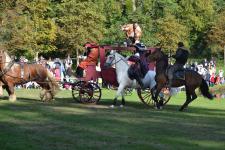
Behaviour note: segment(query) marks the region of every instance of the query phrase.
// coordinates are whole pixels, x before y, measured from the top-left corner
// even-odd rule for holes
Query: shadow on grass
[[[0,147],[4,149],[53,149],[57,150],[72,149],[160,149],[211,149],[224,149],[225,131],[224,132],[225,121],[225,110],[210,109],[190,106],[187,112],[178,112],[180,106],[168,104],[164,110],[157,110],[147,107],[139,101],[128,101],[125,108],[121,108],[109,109],[107,106],[112,105],[112,99],[107,99],[101,100],[98,106],[75,103],[71,98],[58,98],[53,102],[47,103],[34,99],[18,97],[18,102],[14,103],[2,103],[0,106]],[[99,106],[106,106],[106,107],[97,107]]]

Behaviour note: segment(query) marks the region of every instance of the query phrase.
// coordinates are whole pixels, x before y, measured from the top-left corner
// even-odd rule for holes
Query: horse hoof
[[[162,108],[160,107],[155,106],[154,109],[159,110]]]
[[[157,109],[159,108],[155,106],[154,109],[158,110]]]
[[[121,104],[120,107],[121,108],[123,108],[125,106]]]
[[[16,96],[15,95],[11,95],[10,97],[9,95],[9,101],[11,102],[15,102],[16,100]]]
[[[181,109],[183,108],[179,109],[180,112],[187,111],[189,109],[185,108]]]
[[[114,105],[110,105],[109,108],[114,108],[115,106]]]

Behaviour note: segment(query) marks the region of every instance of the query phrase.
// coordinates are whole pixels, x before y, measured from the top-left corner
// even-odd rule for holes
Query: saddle
[[[131,64],[128,70],[128,77],[132,80],[138,78],[136,77],[141,75],[140,72],[141,74],[140,58],[136,56],[133,55],[129,57],[128,60],[129,61],[133,62],[133,64]]]
[[[173,79],[176,80],[185,80],[185,73],[187,69],[183,68],[185,69],[180,69],[175,71],[174,73],[173,71]],[[167,77],[169,72],[170,67],[171,67],[173,66],[168,66],[166,72]]]
[[[173,73],[173,77],[174,79],[185,80],[185,69],[181,70],[177,70],[177,71]]]

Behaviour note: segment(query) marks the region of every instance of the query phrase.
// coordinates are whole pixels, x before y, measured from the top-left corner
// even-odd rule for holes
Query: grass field
[[[111,104],[115,91],[103,90],[103,96],[99,105],[84,105],[76,103],[72,100],[71,91],[61,91],[54,102],[50,103],[44,103],[39,100],[39,90],[17,90],[18,101],[14,103],[9,102],[6,97],[0,98],[0,150],[75,150],[80,149],[113,150],[122,149],[129,150],[134,149],[140,150],[144,149],[149,150],[184,150],[188,149],[193,150],[225,150],[225,99],[215,99],[211,101],[200,97],[190,105],[188,110],[184,112],[178,112],[180,106],[184,101],[184,94],[181,93],[173,97],[166,107],[162,110],[157,110],[145,107],[138,99],[136,94],[126,97],[127,101],[125,108],[118,108],[110,109],[107,107]]]

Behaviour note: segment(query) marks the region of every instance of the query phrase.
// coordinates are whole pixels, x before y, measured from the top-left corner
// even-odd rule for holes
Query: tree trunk
[[[225,65],[225,45],[224,47],[224,67]]]
[[[137,11],[136,10],[136,0],[132,0],[133,8],[133,12]]]
[[[126,5],[125,0],[121,0],[122,10],[122,15],[125,16],[126,16],[126,12],[127,14],[126,9]]]
[[[76,50],[76,66],[80,65],[79,64],[79,52],[80,51]]]

